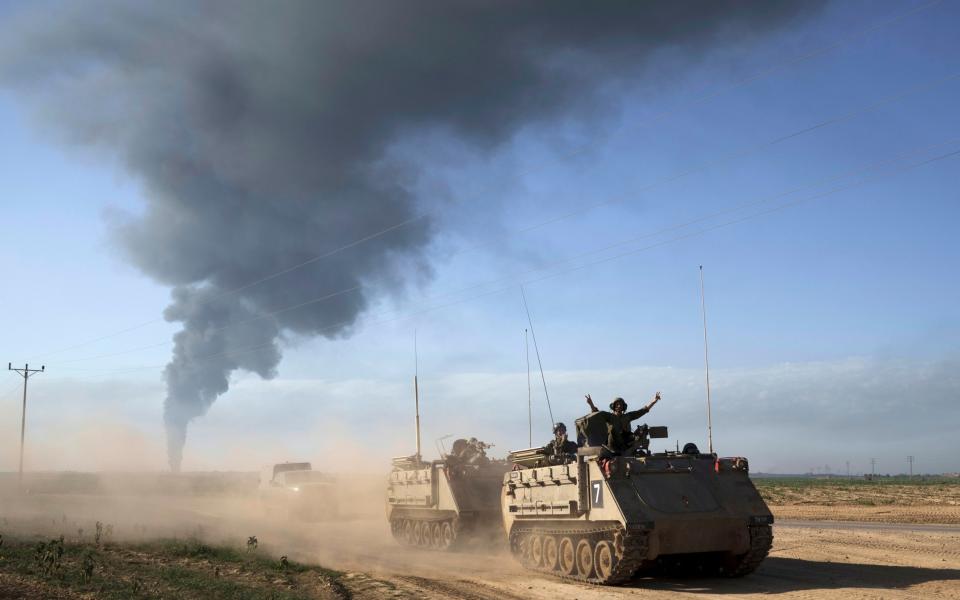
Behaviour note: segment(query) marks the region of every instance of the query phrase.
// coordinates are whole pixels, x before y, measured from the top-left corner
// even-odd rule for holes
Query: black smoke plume
[[[168,391],[165,406],[171,468],[179,469],[188,425],[228,389],[230,372],[242,368],[266,378],[275,376],[283,335],[344,336],[372,298],[401,291],[413,273],[422,279],[431,274],[426,250],[433,231],[430,218],[414,219],[420,209],[409,184],[417,173],[384,163],[386,149],[410,134],[430,128],[489,152],[525,126],[572,113],[587,117],[597,110],[591,90],[608,79],[640,77],[659,49],[670,48],[692,60],[717,43],[735,43],[790,23],[799,11],[815,11],[812,3],[702,0],[647,2],[405,0],[401,2],[358,0],[207,1],[170,0],[162,2],[91,1],[67,5],[34,5],[0,28],[0,75],[71,143],[93,147],[142,182],[147,209],[117,225],[117,235],[130,260],[149,276],[174,288],[166,319],[184,324],[164,374]],[[411,223],[288,274],[245,288],[249,283],[404,221]],[[255,316],[347,288],[358,289],[306,307],[259,319]]]

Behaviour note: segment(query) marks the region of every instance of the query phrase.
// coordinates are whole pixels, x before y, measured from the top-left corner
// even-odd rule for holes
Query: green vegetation
[[[7,582],[23,597],[46,596],[55,591],[67,591],[80,594],[93,594],[98,598],[124,600],[129,598],[264,599],[286,600],[348,598],[349,594],[339,580],[342,574],[337,571],[295,563],[284,557],[274,558],[255,551],[248,551],[226,546],[213,546],[197,540],[166,540],[121,546],[111,542],[100,544],[65,541],[61,538],[51,540],[29,541],[6,536],[0,549],[0,573],[12,576]]]

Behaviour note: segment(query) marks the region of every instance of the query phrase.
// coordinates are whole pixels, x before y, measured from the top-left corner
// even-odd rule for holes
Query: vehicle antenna
[[[420,425],[419,402],[418,379],[418,360],[417,339],[416,328],[414,334],[415,373],[414,380],[415,402],[415,417],[416,439],[416,453],[417,463],[421,462],[421,436]]]
[[[435,440],[435,446],[437,450],[440,457],[442,458],[446,454],[446,450],[443,441],[449,438],[454,434],[448,434]]]
[[[529,438],[528,447],[532,447],[532,393],[530,367],[529,344],[528,329],[525,328],[524,332],[526,360],[528,396],[528,420]]]
[[[551,431],[555,422],[553,415],[543,369],[535,334],[535,331],[532,324],[532,320],[527,302],[523,286],[521,284],[521,293],[528,321],[530,332],[532,338],[539,367],[550,418]]]
[[[700,264],[701,304],[703,319],[705,368],[708,429],[708,439],[709,451],[712,455],[714,452],[712,440],[712,429],[711,396],[709,370],[708,348],[707,333],[707,325],[705,305],[704,279],[703,276],[703,266]]]

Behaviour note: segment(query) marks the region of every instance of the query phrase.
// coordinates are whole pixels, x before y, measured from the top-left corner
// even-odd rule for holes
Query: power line
[[[513,274],[467,286],[453,291],[433,296],[434,300],[454,296],[503,281],[512,280],[569,263],[574,260],[603,252],[663,234],[679,230],[726,215],[735,213],[804,191],[857,175],[886,167],[905,157],[950,145],[960,141],[960,137],[954,137],[942,142],[911,149],[892,156],[796,187],[784,192],[739,204],[727,209],[705,214],[693,219],[640,235],[628,238],[543,266],[517,274]],[[226,325],[208,330],[208,334],[216,333],[251,322],[321,302],[327,300],[331,295],[327,294],[320,297],[248,318],[235,321]],[[169,340],[157,343],[125,350],[64,361],[57,364],[63,365],[91,360],[99,360],[169,345],[175,342]],[[344,320],[319,329],[318,334],[352,324],[353,320]],[[70,366],[61,368],[70,371]]]
[[[521,285],[528,285],[648,250],[744,222],[751,219],[770,214],[807,202],[818,199],[919,167],[960,154],[958,149],[912,164],[903,166],[898,169],[885,171],[878,176],[858,182],[840,186],[807,197],[777,205],[771,208],[647,245],[578,265],[539,277],[522,281]],[[371,325],[378,325],[407,319],[464,302],[505,292],[514,288],[515,284],[427,308],[404,315],[371,323]],[[272,340],[265,343],[194,358],[194,362],[230,355],[234,355],[258,350],[275,344]],[[624,245],[628,242],[621,242],[610,246],[585,253],[561,262],[565,263],[618,246]],[[108,370],[114,373],[160,368],[166,365],[150,365],[145,366]],[[480,287],[491,283],[487,282],[470,287]],[[545,269],[536,269],[530,272],[541,271]]]
[[[828,44],[794,57],[777,62],[765,69],[739,79],[699,96],[688,102],[686,106],[696,106],[745,85],[765,78],[789,67],[812,59],[832,51],[858,39],[940,4],[943,0],[933,0],[926,3],[892,15],[876,23],[865,26]],[[203,301],[210,302],[225,296],[233,294],[277,278],[329,257],[407,226],[430,216],[430,212],[426,211],[392,225],[283,269],[218,294]],[[154,318],[109,334],[102,335],[82,342],[40,354],[45,357],[81,347],[133,331],[164,320],[160,318]],[[678,113],[680,109],[672,108],[636,125],[635,127],[650,126]],[[585,145],[561,156],[562,160],[572,158],[592,149],[593,145]],[[552,220],[533,227],[538,228],[556,221]],[[538,168],[528,168],[526,172],[535,172]],[[352,290],[345,290],[337,293],[344,293]]]
[[[642,247],[566,269],[521,283],[525,284],[534,283],[625,256],[648,250],[721,228],[737,224],[747,220],[782,210],[798,204],[820,198],[889,176],[898,172],[915,168],[956,155],[960,150],[956,150],[924,161],[903,167],[898,171],[887,171],[870,180],[838,187],[813,196],[782,204],[766,210],[671,238]],[[474,285],[446,295],[452,295],[508,279],[520,277],[570,262],[588,255],[595,254],[651,236],[646,235],[612,244],[608,246],[578,255],[543,268],[534,269],[518,276],[510,276]],[[454,305],[476,298],[480,298],[507,291],[514,286],[510,286],[431,307],[405,315],[372,323],[374,325],[383,324],[414,317],[422,314]],[[273,345],[274,340],[249,347],[216,353],[195,359],[201,360],[258,350]],[[165,365],[151,365],[122,369],[118,371],[128,371],[161,368]],[[743,209],[739,207],[725,212],[736,212]],[[342,326],[341,322],[326,329]],[[777,196],[788,195],[793,192]]]

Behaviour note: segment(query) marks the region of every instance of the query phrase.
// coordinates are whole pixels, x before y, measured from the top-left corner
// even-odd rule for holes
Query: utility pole
[[[907,458],[909,465],[909,474],[912,479],[913,473],[913,467],[914,459],[915,457],[911,455],[907,457]]]
[[[875,477],[875,474],[876,458],[872,458],[870,459],[871,467],[871,475]]]
[[[848,479],[850,476],[850,465],[849,461],[846,461],[846,475]]]
[[[22,407],[21,430],[18,484],[22,490],[24,445],[25,437],[25,417],[27,397],[27,383],[29,378],[34,375],[45,371],[45,366],[41,365],[41,369],[30,369],[27,363],[23,369],[16,368],[12,368],[12,363],[8,362],[8,370],[15,371],[23,377],[24,381]]]

